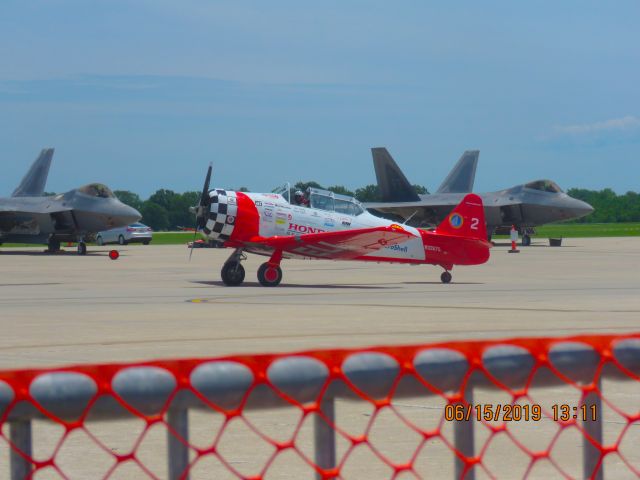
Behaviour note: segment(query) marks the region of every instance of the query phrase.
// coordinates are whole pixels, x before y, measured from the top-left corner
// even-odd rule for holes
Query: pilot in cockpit
[[[294,203],[299,206],[306,207],[310,206],[309,205],[309,201],[301,190],[296,190],[294,194]]]

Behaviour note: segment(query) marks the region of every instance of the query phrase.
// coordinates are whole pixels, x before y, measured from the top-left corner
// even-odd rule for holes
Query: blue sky
[[[339,1],[165,1],[3,0],[0,4],[0,175],[0,195],[9,195],[42,147],[57,148],[47,188],[59,192],[94,180],[146,196],[161,186],[179,191],[200,189],[209,160],[214,163],[214,185],[268,190],[283,182],[303,179],[355,187],[375,182],[369,148],[386,145],[410,180],[435,190],[464,149],[481,149],[475,191],[495,190],[537,178],[552,178],[563,187],[612,188],[617,191],[640,190],[640,34],[637,25],[639,2],[511,2]]]

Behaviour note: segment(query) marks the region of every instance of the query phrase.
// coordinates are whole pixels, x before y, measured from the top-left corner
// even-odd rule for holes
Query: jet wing
[[[247,245],[249,250],[270,251],[281,250],[287,256],[294,256],[310,258],[333,259],[347,260],[365,255],[381,249],[390,244],[403,242],[415,236],[397,224],[392,226],[307,234],[291,236],[259,237],[254,238]]]

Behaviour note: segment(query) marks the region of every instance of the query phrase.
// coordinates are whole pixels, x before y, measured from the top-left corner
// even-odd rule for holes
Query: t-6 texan
[[[82,255],[86,254],[86,241],[94,234],[99,231],[125,226],[136,221],[141,217],[138,211],[120,202],[114,195],[109,188],[102,184],[94,183],[54,196],[44,196],[44,190],[54,150],[49,148],[42,151],[10,198],[0,198],[0,244],[7,242],[47,244],[50,252],[59,250],[61,242],[77,242],[78,253]]]
[[[245,270],[241,263],[246,258],[245,252],[266,256],[270,259],[261,265],[257,273],[258,281],[264,286],[277,286],[282,278],[281,261],[288,258],[323,259],[437,265],[444,269],[441,275],[441,282],[449,283],[453,277],[450,272],[454,265],[476,265],[486,263],[491,245],[486,239],[484,214],[480,198],[474,194],[466,195],[447,218],[433,232],[402,225],[370,214],[353,198],[318,189],[308,189],[305,197],[291,203],[284,195],[270,193],[248,193],[219,189],[209,190],[211,171],[209,167],[199,204],[191,209],[196,215],[196,228],[223,246],[234,250],[222,267],[221,276],[224,283],[229,286],[240,285],[245,279]]]
[[[420,226],[436,225],[445,219],[466,194],[472,191],[479,151],[466,151],[435,194],[418,195],[389,153],[385,148],[372,148],[372,154],[377,180],[382,196],[382,202],[365,203],[365,207],[374,212]],[[556,183],[550,180],[537,180],[500,191],[477,194],[482,198],[487,226],[488,239],[495,233],[507,233],[514,224],[523,237],[523,245],[530,245],[530,235],[534,233],[533,227],[553,222],[578,218],[586,215],[593,211],[593,206],[565,194]]]

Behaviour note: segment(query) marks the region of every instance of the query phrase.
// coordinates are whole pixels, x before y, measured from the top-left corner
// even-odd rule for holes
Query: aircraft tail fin
[[[472,150],[470,151],[465,151],[438,189],[436,193],[467,193],[472,192],[479,155],[479,150]]]
[[[436,228],[436,232],[468,238],[487,240],[487,236],[484,209],[482,199],[476,194],[471,193],[466,195],[458,205]]]
[[[54,148],[46,148],[41,151],[39,155],[33,163],[19,185],[12,194],[13,197],[36,196],[43,196],[44,190],[48,175],[54,151]]]
[[[419,201],[420,199],[414,188],[407,179],[385,147],[371,148],[378,186],[382,196],[382,201],[389,202],[404,202]]]

